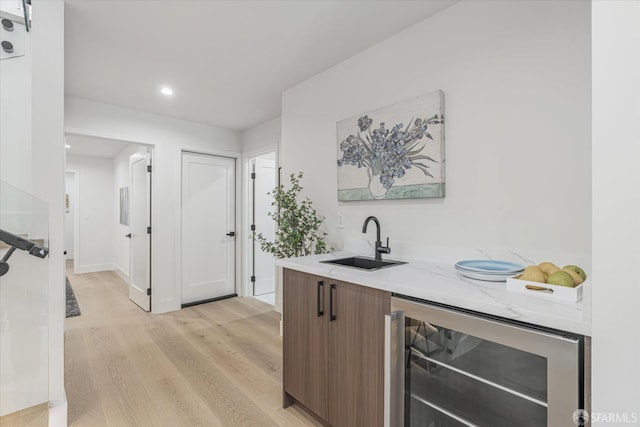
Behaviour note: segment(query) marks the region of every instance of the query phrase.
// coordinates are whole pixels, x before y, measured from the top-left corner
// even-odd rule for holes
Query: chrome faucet
[[[382,246],[381,237],[380,224],[378,219],[374,216],[369,216],[364,222],[362,230],[362,233],[366,233],[368,224],[370,221],[374,221],[377,229],[376,233],[375,252],[375,260],[380,261],[382,260],[381,253],[390,254],[391,250],[389,246],[389,240],[388,236],[386,242],[387,246]]]

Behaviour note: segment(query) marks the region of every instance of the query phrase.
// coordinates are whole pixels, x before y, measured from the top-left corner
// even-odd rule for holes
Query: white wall
[[[30,191],[31,187],[31,104],[32,66],[31,37],[26,36],[26,56],[0,60],[0,179],[26,191]]]
[[[15,351],[15,364],[7,376],[17,376],[14,384],[2,384],[2,390],[12,393],[10,407],[4,406],[8,401],[2,397],[2,414],[50,400],[50,408],[62,408],[60,418],[50,417],[50,422],[59,421],[66,426],[66,402],[64,390],[64,348],[63,337],[64,315],[64,271],[63,248],[64,212],[64,153],[63,130],[64,54],[64,2],[56,0],[34,2],[33,8],[36,19],[28,40],[26,57],[1,61],[0,68],[1,85],[0,126],[0,178],[43,200],[48,206],[48,213],[31,224],[30,235],[44,238],[50,249],[49,257],[43,261],[19,254],[12,256],[14,273],[23,272],[18,276],[22,286],[20,292],[7,298],[4,292],[0,299],[23,313],[19,315],[3,313],[3,319],[11,321],[13,330],[23,321],[32,325],[17,335],[11,349],[3,344],[1,351]],[[44,378],[37,383],[29,383],[27,389],[15,390],[16,384],[28,384],[30,376],[41,372],[40,361],[44,363]],[[33,342],[34,334],[42,334],[35,349],[24,349],[24,343]],[[11,280],[6,275],[0,284],[3,292],[11,289]],[[21,395],[37,396],[37,400],[21,401]],[[43,307],[35,303],[43,294],[45,303]]]
[[[588,2],[486,1],[466,1],[457,4],[283,93],[281,160],[285,175],[304,170],[303,186],[321,215],[325,215],[330,244],[339,249],[345,237],[359,237],[364,218],[374,214],[381,220],[383,237],[400,240],[444,246],[492,247],[548,253],[570,254],[589,259],[591,247],[590,46],[590,6]],[[335,183],[337,150],[336,121],[440,89],[445,92],[446,198],[434,199],[338,203]],[[344,229],[337,229],[337,213],[344,215]]]
[[[241,149],[239,132],[226,129],[213,127],[177,119],[73,97],[66,97],[65,102],[65,130],[72,133],[154,145],[154,163],[152,175],[152,225],[153,229],[152,238],[152,310],[157,313],[180,309],[179,267],[180,219],[180,168],[181,150],[188,150],[239,157]],[[240,231],[237,239],[242,239],[245,235]],[[239,261],[236,277],[240,277]],[[240,196],[237,197],[239,211]]]
[[[64,105],[64,2],[60,0],[52,0],[48,1],[36,0],[33,4],[34,25],[32,31],[33,70],[32,91],[32,183],[33,193],[49,203],[49,259],[49,377],[50,425],[66,425],[66,399],[64,389],[64,362],[65,268],[63,252],[64,217],[64,141],[63,137]]]
[[[82,156],[68,154],[66,158],[67,170],[77,171],[78,189],[77,201],[78,205],[78,228],[77,245],[75,249],[74,270],[75,274],[109,270],[113,270],[113,244],[115,227],[113,221],[113,211],[117,202],[113,188],[114,184],[114,175],[113,160],[109,158]]]
[[[640,195],[640,176],[636,173],[640,150],[637,139],[640,134],[640,33],[640,3],[624,1],[593,1],[593,274],[593,378],[592,415],[596,426],[628,425],[622,421],[636,415],[634,426],[640,421],[640,337],[637,331],[640,320],[640,279],[632,272],[640,259]],[[607,413],[624,418],[608,422]]]
[[[266,147],[277,145],[281,139],[281,117],[278,117],[246,130],[241,133],[242,149],[243,153],[250,153],[258,151]]]
[[[130,187],[130,156],[137,153],[142,154],[147,152],[147,148],[139,145],[132,145],[126,148],[115,157],[113,158],[114,174],[114,187],[112,190],[116,198],[113,213],[114,232],[113,243],[113,260],[114,266],[126,282],[129,283],[130,249],[130,239],[125,237],[130,231],[129,225],[120,224],[119,190],[123,187]]]

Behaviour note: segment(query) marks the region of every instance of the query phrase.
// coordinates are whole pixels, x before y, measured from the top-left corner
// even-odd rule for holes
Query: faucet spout
[[[362,233],[366,233],[367,232],[367,228],[370,221],[374,221],[375,222],[377,231],[376,232],[376,240],[380,242],[380,224],[378,219],[374,216],[370,216],[368,217],[367,217],[363,224]]]
[[[381,229],[379,220],[374,216],[368,216],[364,222],[362,230],[362,233],[366,233],[369,222],[372,221],[376,224],[376,231],[375,254],[375,258],[378,262],[382,260],[381,255],[383,253],[390,253],[390,249],[388,243],[388,238],[387,241],[387,246],[385,247],[382,246],[381,237]]]

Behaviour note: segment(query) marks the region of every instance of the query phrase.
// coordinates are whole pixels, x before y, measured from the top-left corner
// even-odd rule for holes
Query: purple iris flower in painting
[[[373,121],[372,119],[365,115],[365,116],[359,118],[358,121],[358,126],[361,132],[363,132],[367,130],[371,125]]]
[[[443,123],[443,117],[435,115],[425,119],[418,118],[411,120],[405,129],[403,123],[397,123],[390,129],[386,128],[384,123],[380,123],[378,128],[371,130],[372,119],[365,115],[358,119],[359,135],[349,135],[339,146],[343,156],[338,161],[338,166],[349,165],[360,167],[368,166],[370,175],[379,176],[380,182],[386,190],[392,187],[396,179],[405,176],[407,170],[415,166],[427,176],[434,177],[428,170],[429,166],[423,161],[436,162],[433,158],[420,154],[425,145],[423,138],[433,139],[427,131],[429,126]]]
[[[349,165],[358,166],[356,167],[360,168],[366,165],[364,160],[366,153],[363,142],[359,137],[351,135],[344,141],[340,145],[340,149],[343,154],[343,158],[338,160],[338,166]]]

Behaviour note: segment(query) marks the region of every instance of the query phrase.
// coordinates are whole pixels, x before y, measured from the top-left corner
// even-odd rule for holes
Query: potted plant
[[[263,251],[268,252],[279,258],[285,258],[325,253],[329,252],[325,240],[326,233],[320,232],[319,228],[324,219],[318,215],[309,198],[299,199],[298,194],[302,189],[300,182],[304,174],[300,172],[296,175],[291,173],[290,178],[291,185],[289,189],[285,189],[283,185],[277,186],[269,195],[273,196],[272,206],[276,207],[276,211],[267,214],[277,222],[274,242],[267,240],[261,233],[257,235],[257,239]]]

